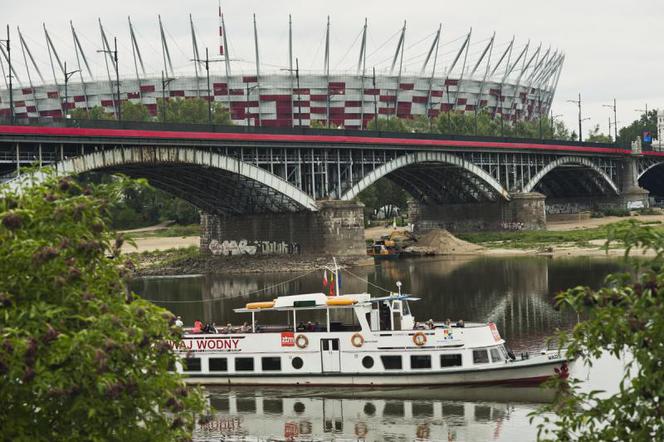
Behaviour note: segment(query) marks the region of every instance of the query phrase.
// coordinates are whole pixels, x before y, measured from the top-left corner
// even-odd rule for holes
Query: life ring
[[[308,338],[304,335],[301,334],[296,337],[295,342],[298,348],[303,349],[307,347],[309,342]]]
[[[420,346],[426,344],[427,340],[427,339],[426,335],[422,332],[418,332],[414,334],[412,339],[415,345]]]
[[[364,342],[364,339],[362,335],[358,333],[356,333],[352,335],[351,339],[351,343],[353,346],[358,348],[362,346]]]

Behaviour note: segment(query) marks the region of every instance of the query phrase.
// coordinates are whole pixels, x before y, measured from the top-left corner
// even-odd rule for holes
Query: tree
[[[655,136],[657,132],[657,110],[652,110],[645,113],[641,114],[640,118],[634,121],[628,126],[621,128],[619,132],[618,139],[619,143],[630,146],[629,145],[639,137],[642,137],[644,131],[649,131]]]
[[[125,101],[121,103],[122,115],[123,120],[128,121],[137,121],[144,122],[152,120],[149,110],[146,106],[141,103],[134,103],[130,101]]]
[[[610,135],[607,135],[603,133],[600,133],[600,126],[596,125],[593,129],[589,131],[587,136],[585,139],[586,142],[610,143],[614,142],[613,141]]]
[[[178,123],[203,124],[208,123],[208,101],[200,98],[190,98],[184,99],[179,98],[175,99],[167,99],[165,103],[161,98],[157,100],[158,117],[159,121],[164,121],[172,123]],[[211,106],[212,123],[230,125],[232,122],[229,111],[220,103],[213,103]]]
[[[5,187],[0,190],[0,310],[0,426],[4,440],[57,441],[118,440],[139,441],[189,440],[194,424],[195,414],[204,409],[201,392],[186,387],[178,374],[167,371],[176,360],[171,344],[179,342],[181,332],[174,324],[173,315],[128,291],[125,279],[133,264],[121,257],[122,236],[113,237],[108,228],[108,205],[118,192],[118,186],[81,187],[71,178],[57,178],[52,175],[42,184],[24,185],[20,194],[13,194]]]
[[[611,396],[603,396],[597,391],[583,392],[579,380],[566,380],[564,369],[548,386],[556,388],[558,393],[554,402],[544,407],[531,416],[531,421],[539,416],[539,439],[565,441],[639,441],[664,440],[664,370],[662,366],[664,359],[664,251],[664,232],[632,222],[610,231],[610,238],[621,241],[627,249],[627,254],[633,249],[655,252],[655,258],[631,260],[631,272],[609,275],[602,289],[594,290],[587,287],[577,287],[558,294],[556,303],[559,308],[570,308],[586,319],[578,323],[570,333],[561,332],[557,337],[561,347],[566,347],[568,357],[578,358],[577,362],[589,365],[605,352],[623,359],[626,364],[619,391]],[[549,418],[546,413],[556,413],[556,418]]]
[[[70,117],[75,120],[111,120],[114,118],[112,114],[106,112],[104,108],[100,106],[95,106],[88,109],[82,108],[77,108],[69,111]]]
[[[386,205],[393,205],[402,209],[407,209],[408,193],[392,181],[386,178],[381,178],[358,195],[357,199],[364,204],[365,219],[372,217],[375,211]]]

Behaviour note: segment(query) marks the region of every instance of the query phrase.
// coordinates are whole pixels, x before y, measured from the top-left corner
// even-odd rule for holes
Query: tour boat
[[[315,293],[281,296],[265,302],[253,302],[233,311],[246,316],[244,330],[222,329],[218,334],[192,334],[187,331],[175,350],[183,357],[176,367],[189,383],[236,385],[305,386],[405,386],[518,383],[523,384],[539,384],[556,373],[567,375],[569,360],[559,351],[545,351],[535,356],[522,355],[518,358],[507,348],[494,323],[451,323],[427,321],[423,324],[417,323],[411,312],[409,303],[420,299],[410,295],[401,294],[401,284],[397,283],[400,291],[380,298],[365,293],[330,296],[323,293]],[[306,318],[319,318],[319,322],[305,322]],[[280,320],[285,325],[276,325]]]

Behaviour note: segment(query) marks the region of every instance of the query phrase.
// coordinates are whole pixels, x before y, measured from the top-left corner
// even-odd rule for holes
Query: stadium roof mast
[[[474,111],[475,117],[475,133],[477,130],[477,116],[479,109],[481,105],[481,98],[483,90],[485,84],[489,73],[492,53],[495,39],[495,31],[491,38],[489,43],[485,49],[471,72],[470,77],[474,75],[480,64],[483,58],[484,58],[488,50],[488,55],[486,64],[486,68],[484,73],[475,105]]]
[[[361,104],[360,111],[360,129],[364,129],[364,86],[364,82],[366,74],[366,48],[367,30],[368,26],[367,22],[367,18],[365,17],[362,35],[359,58],[358,59],[357,72],[358,76],[361,72],[361,82],[362,92],[360,95]]]
[[[430,132],[432,128],[431,126],[432,122],[431,115],[431,99],[433,84],[435,73],[438,55],[439,44],[442,27],[442,23],[440,23],[435,37],[431,47],[426,57],[420,72],[420,75],[423,75],[426,67],[433,52],[434,58],[431,74],[429,79],[429,83],[427,96],[426,109],[426,116],[429,121],[429,126]]]
[[[497,70],[501,65],[504,59],[506,61],[506,72],[509,67],[515,38],[514,35],[508,46],[503,53],[499,60],[494,67],[489,76],[489,77],[493,78]],[[505,77],[502,77],[499,86],[499,95],[496,100],[496,105],[494,109],[493,118],[495,118],[496,113],[499,105],[500,105],[501,121],[501,137],[502,135],[502,130],[503,118],[504,106],[502,102],[503,92],[502,94]]]
[[[39,115],[38,103],[31,75],[30,74],[30,69],[28,63],[28,56],[34,68],[38,75],[41,80],[42,84],[45,83],[44,79],[39,69],[36,64],[34,59],[23,37],[19,27],[17,25],[17,32],[18,34],[22,52],[30,87],[34,105],[37,112]]]
[[[458,101],[462,83],[466,69],[467,62],[470,45],[470,42],[472,34],[472,27],[471,27],[466,40],[465,50],[462,68],[461,73],[457,82],[456,89],[456,93],[454,101],[455,108]]]
[[[220,40],[219,49],[219,55],[224,57],[225,66],[225,70],[227,106],[230,111],[230,82],[229,78],[231,72],[229,51],[227,41],[227,32],[224,21],[224,18],[221,7],[221,3],[220,0],[218,6],[219,28],[219,36]]]
[[[390,71],[390,75],[392,75],[397,61],[397,57],[399,57],[399,69],[395,89],[395,102],[394,107],[396,116],[398,112],[398,95],[399,91],[403,65],[403,58],[405,47],[406,20],[405,19],[400,36],[395,54],[393,59]],[[388,114],[388,120],[390,115]]]
[[[137,88],[139,92],[140,102],[142,103],[143,99],[143,95],[141,91],[141,78],[139,72],[138,66],[140,63],[141,70],[144,77],[146,77],[146,73],[141,53],[139,48],[130,17],[128,17],[128,23],[129,27],[133,58],[137,83]]]
[[[466,48],[469,42],[472,30],[467,36],[449,68],[447,70],[445,78],[444,85],[447,90],[447,110],[449,113],[451,103],[449,95],[449,90],[447,82],[451,73],[459,59],[461,55]]]
[[[112,98],[115,118],[118,119],[119,113],[118,104],[115,99],[115,94],[113,86],[113,82],[109,68],[108,61],[110,60],[113,67],[117,72],[117,68],[115,65],[115,60],[112,55],[112,51],[109,44],[102,24],[100,18],[98,20],[99,24],[102,43],[102,48],[101,52],[104,53],[104,57],[110,89],[110,93]]]
[[[64,76],[64,68],[56,50],[46,28],[45,23],[43,23],[43,27],[49,55],[50,62],[54,78],[55,85],[59,86],[56,73],[55,66],[53,62],[53,58],[54,56],[61,71]]]
[[[161,41],[162,47],[162,54],[164,65],[164,69],[167,76],[176,77],[173,69],[172,62],[163,26],[162,20],[160,15],[158,15],[158,20],[159,24]],[[170,74],[168,73],[170,67]]]
[[[521,81],[525,73],[529,68],[534,59],[539,55],[541,48],[541,42],[537,49],[526,63],[526,58],[524,58],[523,64],[515,85],[512,104],[513,113],[514,117],[513,117],[516,122],[516,116],[518,112],[517,105],[517,100],[520,99],[519,89],[521,85]]]
[[[328,14],[327,18],[326,35],[325,44],[324,67],[324,73],[326,80],[327,89],[326,96],[326,119],[327,127],[330,128],[330,98],[329,75],[329,65],[330,49],[329,45],[330,39],[330,18]]]
[[[258,105],[257,120],[255,125],[260,126],[260,64],[259,51],[257,29],[256,16],[254,12],[253,17],[254,38],[255,50],[255,55],[256,77],[256,85],[254,86],[258,91],[259,100],[257,100]],[[249,93],[251,89],[247,88],[247,95],[246,99],[248,104],[249,98]],[[248,105],[246,109],[248,110]]]
[[[89,66],[88,61],[83,50],[73,25],[72,21],[70,21],[70,25],[72,33],[72,37],[74,42],[75,55],[76,55],[78,71],[79,75],[85,100],[85,107],[88,112],[89,110],[89,105],[88,100],[87,87],[84,81],[82,68],[81,63],[81,57],[83,60],[86,68],[90,79],[92,82],[94,79],[91,70]]]
[[[196,83],[196,94],[200,99],[200,87],[199,64],[203,65],[202,64],[198,48],[194,25],[192,16],[193,15],[189,14],[190,28],[191,32],[192,46]],[[207,99],[209,103],[210,97],[208,94]],[[208,103],[208,108],[212,105]],[[208,58],[206,55],[206,61]]]

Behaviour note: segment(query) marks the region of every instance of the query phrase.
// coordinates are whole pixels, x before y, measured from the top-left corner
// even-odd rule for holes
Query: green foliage
[[[208,122],[208,101],[202,98],[174,99],[166,99],[165,104],[162,98],[157,99],[158,120],[167,122],[176,123],[204,124]],[[211,106],[211,116],[213,124],[232,125],[229,111],[220,103],[213,103]]]
[[[625,367],[618,392],[610,396],[600,391],[583,391],[579,380],[552,379],[550,385],[558,391],[555,401],[532,415],[531,420],[539,416],[539,438],[543,440],[573,441],[645,441],[664,440],[664,405],[661,401],[664,396],[664,370],[661,365],[664,358],[664,238],[663,231],[631,221],[611,230],[609,239],[620,240],[627,248],[626,256],[634,248],[656,252],[655,258],[632,260],[632,272],[609,275],[603,288],[596,290],[585,287],[577,287],[561,293],[555,298],[558,308],[571,309],[586,319],[578,323],[570,333],[560,333],[557,337],[562,348],[566,346],[568,357],[578,358],[577,363],[591,364],[605,353],[624,359]],[[549,418],[546,413],[556,413],[556,418]]]
[[[190,439],[196,413],[204,409],[201,392],[186,387],[178,375],[167,370],[176,360],[170,344],[179,341],[181,332],[174,324],[174,315],[128,292],[125,279],[134,264],[120,255],[123,238],[113,236],[108,227],[108,206],[118,196],[121,182],[111,185],[81,187],[73,179],[49,176],[44,183],[23,187],[21,194],[12,194],[4,187],[0,201],[0,306],[0,416],[3,440],[58,441],[169,441]]]
[[[647,114],[643,113],[638,120],[633,121],[629,126],[624,127],[619,130],[618,139],[619,143],[628,145],[639,137],[642,137],[644,131],[649,130],[655,137],[657,133],[657,110],[650,110]]]
[[[122,119],[125,121],[137,121],[142,122],[151,121],[152,118],[147,107],[140,103],[134,103],[130,101],[125,101],[121,103]]]
[[[105,109],[100,106],[95,106],[88,109],[82,108],[78,108],[70,110],[68,114],[72,119],[77,120],[110,120],[114,119],[113,114],[106,113]]]
[[[606,134],[600,133],[600,128],[597,124],[592,130],[590,130],[587,136],[584,141],[590,142],[607,143],[612,143],[613,141],[611,136]]]
[[[364,204],[365,218],[367,221],[373,215],[374,211],[388,204],[394,205],[402,209],[407,209],[407,204],[408,194],[399,186],[387,178],[381,178],[372,185],[363,191],[358,195],[357,199]]]

